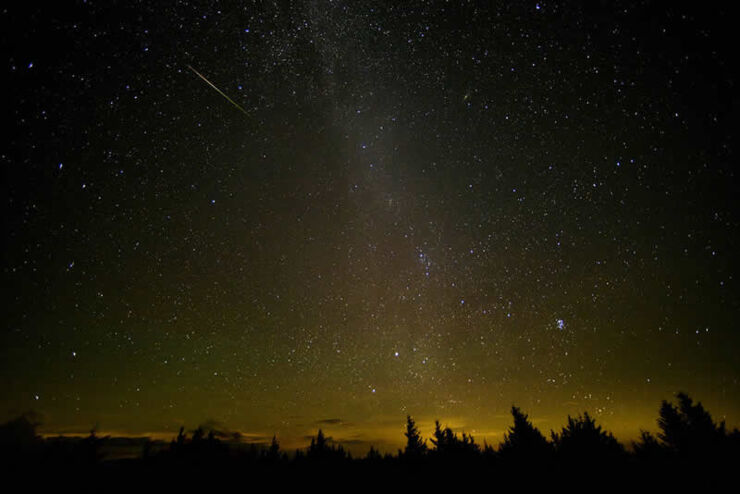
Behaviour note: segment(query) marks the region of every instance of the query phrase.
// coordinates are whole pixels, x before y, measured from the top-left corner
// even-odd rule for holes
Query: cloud
[[[207,433],[211,433],[212,432],[215,437],[221,439],[232,439],[237,441],[241,439],[241,434],[237,431],[232,431],[221,422],[214,419],[208,419],[199,425],[199,428],[203,430]]]
[[[346,424],[342,419],[338,418],[328,418],[326,419],[322,419],[315,422],[315,424],[322,425],[346,425]]]
[[[305,440],[313,440],[317,437],[313,435],[304,435],[303,438]],[[331,436],[324,436],[326,441],[330,443],[334,441],[333,437]]]
[[[272,440],[273,435],[262,434],[244,433],[240,433],[240,441],[246,443],[258,445],[262,444],[266,445],[270,443]]]
[[[229,442],[254,444],[257,445],[270,443],[273,436],[268,434],[260,433],[245,432],[231,429],[225,426],[222,422],[213,419],[209,419],[201,423],[199,427],[203,429],[206,433],[212,432],[216,438]]]

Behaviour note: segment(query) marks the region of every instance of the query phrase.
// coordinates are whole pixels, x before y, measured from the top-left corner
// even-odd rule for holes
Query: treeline
[[[326,474],[336,482],[408,481],[433,488],[457,478],[482,479],[496,473],[496,483],[564,483],[575,479],[616,483],[639,482],[659,488],[668,486],[685,487],[693,482],[703,485],[733,480],[740,455],[740,431],[727,431],[724,422],[716,423],[707,410],[684,393],[678,393],[676,405],[664,400],[659,410],[657,435],[645,431],[628,449],[586,413],[569,419],[559,432],[551,431],[548,438],[532,424],[527,415],[515,406],[511,410],[513,421],[499,447],[477,443],[473,435],[459,434],[437,422],[431,438],[423,438],[413,418],[408,415],[404,434],[407,444],[395,454],[381,454],[372,446],[366,456],[355,458],[339,444],[335,444],[319,429],[310,446],[290,453],[282,450],[275,436],[269,446],[246,445],[216,432],[198,428],[189,437],[183,428],[168,446],[147,441],[137,458],[106,460],[103,454],[107,438],[100,438],[93,431],[86,439],[42,438],[36,433],[37,423],[32,416],[25,415],[0,426],[1,464],[10,471],[51,473],[62,479],[66,475],[85,480],[90,489],[107,485],[109,490],[176,485],[182,490],[218,483],[233,487],[244,476],[255,482],[268,481],[297,486],[310,479],[326,479]]]

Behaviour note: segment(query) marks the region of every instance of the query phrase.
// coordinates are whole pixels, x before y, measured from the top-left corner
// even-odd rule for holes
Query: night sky
[[[682,389],[731,427],[740,423],[738,221],[736,57],[731,12],[699,3],[690,9],[666,2],[380,2],[340,0],[281,2],[58,2],[3,8],[0,16],[3,65],[3,320],[0,342],[0,419],[36,410],[47,434],[85,432],[173,437],[180,425],[212,424],[259,441],[276,433],[284,446],[300,446],[319,428],[351,448],[391,450],[402,443],[406,414],[414,415],[427,438],[434,419],[496,445],[511,422],[509,408],[516,403],[546,432],[561,427],[568,415],[587,411],[623,441],[654,428],[660,403]]]

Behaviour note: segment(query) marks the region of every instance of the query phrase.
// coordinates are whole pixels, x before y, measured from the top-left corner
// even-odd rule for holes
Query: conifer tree
[[[427,449],[426,445],[426,441],[422,439],[418,429],[410,414],[407,418],[406,431],[404,434],[407,439],[407,443],[403,454],[408,457],[419,457],[425,454]]]
[[[514,420],[514,424],[504,436],[504,441],[500,448],[502,456],[510,459],[515,457],[519,458],[536,459],[544,459],[551,451],[551,446],[541,432],[528,420],[528,416],[521,411],[518,407],[512,406],[511,412]]]

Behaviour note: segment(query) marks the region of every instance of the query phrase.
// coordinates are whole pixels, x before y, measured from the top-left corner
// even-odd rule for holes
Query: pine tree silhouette
[[[504,441],[501,445],[499,451],[503,459],[510,460],[520,460],[543,461],[549,458],[552,453],[552,446],[538,429],[532,425],[527,416],[517,406],[512,406],[511,412],[514,420],[514,424],[504,436]]]
[[[418,429],[414,421],[409,414],[407,417],[406,431],[404,434],[407,439],[407,443],[403,453],[407,458],[418,458],[424,455],[427,450],[426,441],[422,439]]]
[[[326,440],[322,430],[319,429],[316,437],[311,439],[311,444],[309,448],[309,452],[316,454],[323,453],[327,449]]]
[[[647,431],[642,430],[640,434],[639,440],[632,443],[635,456],[640,460],[649,462],[663,459],[667,449],[654,435]]]
[[[703,456],[716,454],[723,446],[727,438],[724,421],[716,425],[709,413],[705,410],[700,402],[693,404],[693,400],[684,392],[677,393],[678,407],[664,400],[660,409],[658,423],[660,430],[658,437],[671,452],[683,456]]]
[[[365,460],[372,463],[376,463],[381,461],[382,457],[378,451],[371,444],[371,446],[365,458]]]
[[[265,452],[265,458],[270,461],[275,462],[281,460],[280,448],[279,443],[275,435],[273,435],[270,446]]]
[[[585,411],[583,415],[576,418],[568,416],[568,425],[562,429],[561,434],[551,433],[556,452],[563,459],[591,462],[603,460],[613,460],[620,457],[624,452],[624,448],[614,437],[611,433],[604,431],[600,425],[596,425],[595,420]]]
[[[446,434],[446,431],[441,428],[440,422],[437,419],[435,422],[435,429],[431,441],[435,448],[436,454],[443,453],[448,449],[448,442]]]
[[[462,432],[462,438],[458,438],[456,434],[448,427],[442,429],[438,420],[435,423],[435,430],[431,440],[435,447],[434,453],[439,458],[446,458],[452,460],[458,460],[480,455],[480,447],[476,444],[472,435]]]
[[[307,453],[307,457],[316,460],[342,460],[347,459],[347,454],[341,445],[335,446],[330,446],[326,437],[321,429],[319,429],[316,437],[311,439],[311,443]]]

